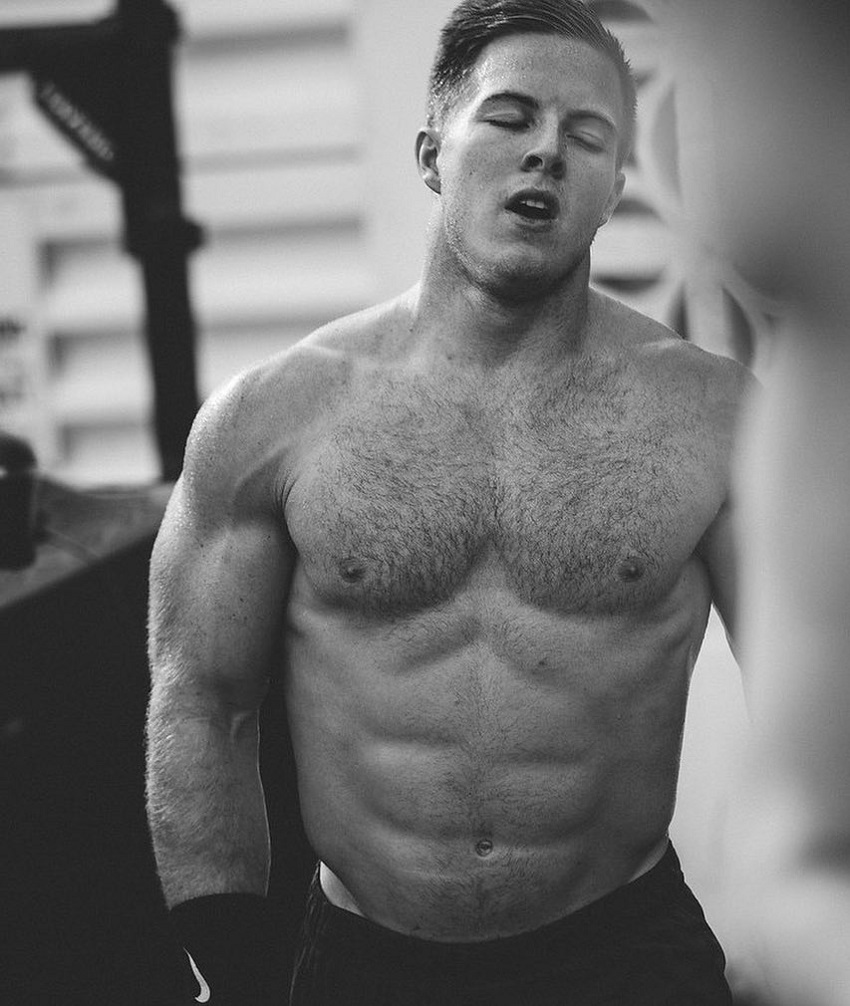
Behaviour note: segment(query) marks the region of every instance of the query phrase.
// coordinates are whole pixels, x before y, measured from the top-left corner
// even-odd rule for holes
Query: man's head
[[[629,154],[633,143],[636,115],[636,85],[620,42],[603,26],[595,14],[580,0],[462,0],[444,26],[430,76],[428,103],[428,125],[434,127],[443,123],[462,96],[480,56],[494,40],[508,35],[534,33],[556,35],[584,42],[609,57],[618,74],[622,93],[624,116],[618,144],[618,161],[621,166]]]
[[[622,165],[630,143],[634,113],[634,86],[620,46],[578,0],[463,0],[446,26],[433,71],[430,120],[417,137],[417,159],[421,178],[440,198],[434,250],[447,253],[440,261],[454,263],[466,277],[503,297],[539,299],[546,291],[555,292],[585,272],[596,231],[609,219],[619,201],[625,180]]]

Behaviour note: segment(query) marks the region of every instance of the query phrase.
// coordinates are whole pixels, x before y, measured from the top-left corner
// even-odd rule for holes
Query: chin
[[[485,288],[494,296],[500,299],[516,303],[542,298],[555,293],[568,282],[587,257],[582,255],[578,260],[563,261],[553,264],[550,258],[535,261],[526,256],[509,256],[497,263],[490,271],[484,284]]]

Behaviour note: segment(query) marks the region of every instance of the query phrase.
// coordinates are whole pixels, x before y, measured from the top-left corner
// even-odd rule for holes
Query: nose
[[[533,142],[522,158],[522,170],[528,172],[541,172],[559,180],[564,177],[566,166],[560,143],[560,139],[557,130],[541,130],[533,135]]]

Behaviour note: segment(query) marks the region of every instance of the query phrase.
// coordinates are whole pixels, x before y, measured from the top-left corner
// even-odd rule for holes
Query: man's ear
[[[423,127],[418,133],[416,141],[416,155],[420,176],[428,187],[438,195],[441,191],[441,185],[438,162],[441,140],[439,130],[431,127]]]
[[[605,208],[600,224],[602,226],[607,223],[614,212],[621,199],[625,183],[625,176],[622,171],[618,171],[613,189]]]

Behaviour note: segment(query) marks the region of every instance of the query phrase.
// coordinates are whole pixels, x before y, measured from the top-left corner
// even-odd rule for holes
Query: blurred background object
[[[36,458],[29,444],[21,439],[0,432],[0,569],[18,569],[28,566],[35,557],[36,480]]]
[[[0,842],[0,1002],[24,1006],[60,1001],[81,1006],[108,1002],[122,990],[130,1003],[167,1004],[165,981],[168,956],[144,813],[142,735],[147,692],[145,632],[147,565],[152,541],[162,515],[168,488],[83,492],[40,478],[31,562],[0,570]]]
[[[709,8],[694,1],[690,12],[696,45],[712,75],[717,106],[727,112],[719,159],[722,196],[716,229],[731,262],[787,304],[764,391],[752,412],[740,458],[737,491],[741,501],[743,665],[754,723],[735,791],[729,841],[729,917],[742,981],[750,987],[753,1002],[770,1006],[846,1006],[850,1001],[850,640],[850,290],[850,206],[846,180],[850,148],[850,8],[827,0],[750,0],[745,4],[719,0]]]

